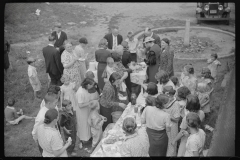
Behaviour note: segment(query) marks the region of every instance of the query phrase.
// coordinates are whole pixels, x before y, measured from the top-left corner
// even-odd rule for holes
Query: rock
[[[50,5],[50,3],[48,2],[45,3],[48,5]]]
[[[79,23],[81,24],[86,24],[87,22],[86,21],[82,21],[82,22]]]
[[[71,22],[66,23],[69,25],[75,25],[77,23]]]

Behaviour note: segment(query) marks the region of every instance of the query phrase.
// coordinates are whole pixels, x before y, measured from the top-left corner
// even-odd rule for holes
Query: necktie
[[[117,38],[118,37],[114,36],[114,43],[113,48],[114,50],[117,45]]]

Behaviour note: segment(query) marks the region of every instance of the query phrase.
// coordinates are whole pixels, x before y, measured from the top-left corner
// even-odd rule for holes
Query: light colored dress
[[[210,106],[209,101],[210,103],[210,94],[211,94],[213,90],[212,83],[213,85],[213,80],[209,79],[201,79],[201,82],[198,83],[197,92],[198,97],[200,102],[201,108],[202,109],[204,113],[209,113],[210,111]]]
[[[187,139],[189,137],[183,136],[181,139],[180,146],[179,144],[178,155],[176,156],[180,157],[183,157],[186,151],[186,147]],[[182,121],[181,126],[180,124],[180,128],[185,130],[187,129],[187,125],[186,116],[185,116]],[[203,111],[201,110],[199,110],[197,114],[199,115],[201,121],[202,123],[205,117],[205,115]]]
[[[76,98],[78,103],[78,107],[76,107],[77,126],[77,136],[81,139],[79,140],[87,141],[91,138],[91,134],[90,127],[88,123],[88,119],[90,112],[90,108],[89,106],[83,107],[82,108],[81,103],[85,103],[90,101],[99,99],[99,95],[97,92],[91,93],[88,92],[88,91],[81,87],[80,86],[76,94]]]
[[[203,153],[202,153],[205,142],[206,135],[204,131],[201,129],[199,129],[199,131],[197,133],[193,134],[190,135],[187,140],[186,145],[186,151],[184,157],[191,157],[195,156],[193,155],[193,151],[197,151],[201,157],[202,155],[203,157]]]
[[[149,149],[150,143],[149,145],[148,135],[145,127],[141,127],[140,129],[136,130],[136,132],[134,134],[127,136],[120,148],[120,153],[122,157],[149,157],[148,151]]]
[[[41,89],[41,84],[38,78],[36,68],[34,66],[28,65],[28,74],[30,83],[33,88],[34,91],[40,91]],[[30,77],[32,77],[36,80],[36,84],[34,84],[34,83]]]
[[[77,45],[74,50],[75,51],[73,51],[76,56],[79,57],[79,58],[78,62],[77,60],[78,66],[79,71],[81,78],[82,81],[85,77],[85,75],[87,68],[86,70],[85,54],[84,50],[81,45]]]
[[[185,76],[182,72],[181,77],[181,82],[182,84],[180,85],[185,86],[191,91],[191,94],[195,94],[196,93],[197,85],[197,81],[198,81],[196,77],[194,76],[190,78],[189,76]]]
[[[68,68],[64,68],[63,75],[65,75],[69,77],[70,78],[70,82],[75,82],[76,86],[77,89],[80,85],[82,81],[80,74],[78,70],[78,65],[77,60],[72,66]],[[61,61],[63,65],[67,65],[68,64],[73,60],[74,56],[74,55],[70,53],[65,50],[64,51],[61,56]]]
[[[172,121],[171,122],[171,131],[169,132],[167,132],[169,139],[168,143],[167,156],[169,157],[173,156],[177,156],[177,143],[175,143],[174,147],[171,143],[176,136],[177,136],[178,132],[178,121],[177,123]],[[173,101],[169,103],[169,105],[163,110],[170,114],[171,117],[178,118],[180,117],[180,108],[179,103],[175,100],[177,99],[173,99]]]
[[[69,85],[67,86],[63,84],[60,88],[61,88],[61,91],[64,95],[63,100],[70,100],[74,111],[76,111],[76,107],[78,107],[78,104],[76,98],[76,94],[74,90],[73,90],[75,86],[75,84],[73,83],[69,83]]]
[[[211,76],[215,79],[217,75],[217,71],[219,66],[221,66],[221,65],[220,61],[216,60],[214,61],[208,65],[208,69],[209,68],[211,72]]]

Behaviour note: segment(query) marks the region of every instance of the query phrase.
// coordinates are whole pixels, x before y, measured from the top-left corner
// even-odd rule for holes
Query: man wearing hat
[[[108,49],[110,50],[114,50],[115,48],[116,47],[122,43],[123,39],[122,35],[120,35],[117,27],[113,27],[111,30],[112,32],[104,36],[104,37],[108,42]]]
[[[60,79],[63,73],[63,66],[61,62],[61,58],[60,53],[54,46],[55,40],[56,40],[54,36],[50,35],[48,39],[49,39],[50,44],[47,46],[43,48],[43,54],[45,61],[46,69],[46,73],[48,73],[51,79],[51,85],[58,85],[58,86],[62,85]]]
[[[144,59],[144,62],[148,65],[147,72],[147,77],[148,77],[146,82],[153,82],[157,84],[157,80],[155,79],[155,75],[158,71],[160,59],[161,52],[161,48],[156,44],[154,43],[154,39],[150,37],[146,37],[144,42],[143,42],[148,50],[146,54],[146,59]]]
[[[161,47],[161,42],[160,38],[157,34],[153,33],[151,29],[147,27],[144,32],[143,42],[144,42],[146,37],[150,37],[154,39],[154,43],[159,45],[160,49]],[[144,46],[145,48],[145,45]]]
[[[67,39],[67,34],[61,30],[61,23],[56,23],[54,26],[54,33],[53,31],[52,36],[56,37],[56,40],[54,44],[54,47],[60,51],[60,55],[61,55],[65,48],[64,49],[64,44],[66,43],[64,43]]]

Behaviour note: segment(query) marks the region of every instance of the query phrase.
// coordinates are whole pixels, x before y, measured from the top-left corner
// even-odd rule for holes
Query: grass
[[[13,68],[10,72],[10,78],[13,83],[11,84],[4,83],[4,105],[5,107],[7,98],[12,97],[16,99],[16,104],[15,106],[17,110],[22,108],[25,114],[31,116],[36,116],[39,110],[40,102],[32,100],[33,95],[33,91],[28,79],[27,70],[27,65],[26,61],[27,55],[26,51],[30,51],[30,55],[43,60],[42,49],[48,44],[46,37],[50,34],[52,27],[55,22],[61,22],[64,30],[68,30],[68,38],[73,40],[76,45],[80,36],[87,36],[79,29],[81,26],[80,21],[85,21],[88,23],[84,26],[90,26],[95,24],[96,17],[92,17],[92,11],[86,7],[69,4],[65,5],[64,8],[59,3],[51,3],[48,5],[45,3],[8,3],[5,7],[4,22],[5,28],[5,37],[13,43],[19,43],[13,45],[10,54],[10,60],[12,63]],[[15,126],[4,126],[4,154],[8,157],[36,157],[41,156],[37,146],[33,140],[31,134],[34,122],[28,120],[24,120]],[[215,127],[215,123],[217,118],[221,102],[221,98],[223,91],[219,86],[220,82],[219,83],[213,94],[211,102],[213,110],[208,119],[204,123],[208,124],[213,127]],[[37,61],[37,67],[38,76],[42,86],[41,99],[46,94],[47,86],[47,76],[45,72],[44,61]],[[184,64],[189,62],[185,61],[174,61],[174,66],[175,72],[180,72],[181,66]],[[206,63],[199,61],[193,62],[196,72],[199,72]],[[223,68],[220,72],[223,76],[225,72],[224,67],[227,61],[231,61],[232,57],[226,59],[220,60],[222,64]],[[206,148],[208,148],[213,134],[207,131]],[[160,27],[165,27],[165,21],[155,21],[153,26]],[[94,50],[89,49],[89,55],[87,63],[94,57]],[[87,152],[79,149],[78,154],[84,157],[90,156]],[[176,25],[185,25],[184,21],[171,20]],[[37,9],[41,9],[41,14],[37,19],[37,16],[33,14]],[[112,18],[109,23],[110,26],[119,23]],[[77,24],[73,26],[67,25],[68,22],[73,22]],[[90,147],[90,144],[87,144],[83,147]],[[123,15],[115,15],[119,18]],[[148,18],[144,20],[150,20]]]

